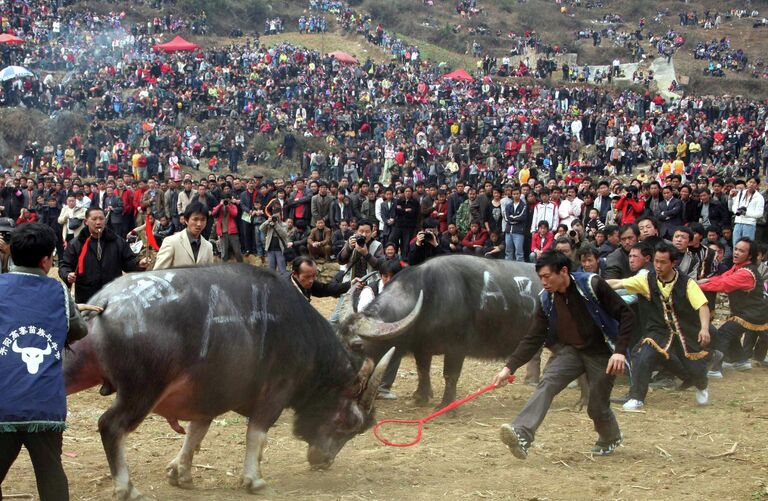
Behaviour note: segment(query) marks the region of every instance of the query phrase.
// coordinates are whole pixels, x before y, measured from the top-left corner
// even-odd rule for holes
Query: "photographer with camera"
[[[743,237],[755,238],[757,225],[757,220],[763,216],[765,202],[762,195],[757,191],[761,180],[756,176],[752,176],[746,180],[746,189],[737,190],[735,189],[731,190],[729,203],[732,211],[735,215],[733,233],[733,246]]]
[[[227,262],[232,255],[236,261],[242,263],[243,259],[241,252],[241,246],[238,233],[237,222],[238,207],[240,200],[232,196],[228,196],[220,201],[212,210],[212,216],[216,218],[216,231],[219,238],[219,248],[221,252],[221,258],[223,262]]]
[[[636,186],[632,186],[630,185],[622,190],[621,197],[616,204],[616,208],[621,214],[620,221],[622,225],[635,223],[642,214],[645,208],[645,202],[642,198],[638,196],[638,190]]]
[[[282,273],[286,273],[285,249],[293,246],[293,242],[290,240],[287,227],[282,221],[279,213],[273,214],[259,226],[259,231],[265,235],[264,240],[264,245],[267,255],[267,264],[269,269]]]
[[[414,266],[420,264],[433,257],[446,254],[446,249],[440,243],[440,239],[438,236],[438,221],[430,218],[425,220],[423,224],[424,229],[417,233],[416,239],[410,246],[410,250],[407,260],[409,265]]]
[[[348,282],[355,278],[360,278],[373,271],[378,271],[385,260],[383,245],[378,241],[374,239],[376,233],[373,224],[370,220],[363,219],[359,221],[358,226],[357,233],[349,238],[347,242],[339,253],[338,258],[339,264],[345,266],[343,281]]]

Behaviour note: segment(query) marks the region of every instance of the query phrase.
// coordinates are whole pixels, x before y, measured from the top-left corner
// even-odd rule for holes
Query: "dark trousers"
[[[390,390],[396,378],[403,355],[401,350],[396,349],[384,374],[379,388]]]
[[[62,439],[62,432],[49,431],[36,433],[18,432],[0,433],[0,486],[4,480],[11,466],[16,459],[22,446],[26,447],[30,456],[35,473],[38,491],[41,501],[68,501],[69,497],[67,479],[61,463]],[[0,487],[0,499],[2,499],[2,491]]]
[[[641,343],[633,351],[631,357],[631,385],[628,397],[644,402],[647,394],[652,372],[660,362],[671,373],[678,377],[685,383],[691,383],[698,389],[706,389],[708,384],[707,371],[707,359],[693,360],[686,358],[679,346],[679,341],[675,341],[669,352],[669,360],[665,357],[651,345],[647,343]]]
[[[741,342],[741,338],[746,329],[735,321],[729,320],[723,324],[717,329],[714,339],[713,347],[724,354],[728,361],[740,362],[749,359],[745,353]],[[720,367],[713,367],[713,370],[720,370]]]
[[[606,373],[606,369],[611,353],[587,353],[570,346],[560,346],[544,369],[542,379],[524,407],[515,419],[513,426],[518,429],[532,441],[538,428],[543,421],[555,396],[565,389],[569,383],[585,373],[589,386],[589,400],[587,406],[587,411],[594,424],[601,441],[611,441],[620,438],[619,426],[610,405],[610,397],[615,377]]]
[[[407,258],[410,250],[410,242],[413,237],[415,232],[415,228],[406,228],[394,227],[389,237],[389,242],[397,245],[401,256],[405,259]]]
[[[764,361],[768,352],[768,332],[747,331],[744,337],[744,342],[743,346],[746,357],[762,362]]]

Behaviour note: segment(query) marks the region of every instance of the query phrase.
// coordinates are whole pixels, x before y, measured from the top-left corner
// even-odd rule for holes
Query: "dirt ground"
[[[519,382],[486,394],[462,407],[455,416],[441,416],[427,425],[421,444],[408,448],[394,448],[381,445],[369,430],[346,445],[328,472],[311,472],[306,461],[306,444],[291,436],[292,413],[287,411],[270,432],[262,469],[272,492],[258,497],[280,500],[393,500],[406,499],[633,500],[768,499],[768,395],[768,368],[760,367],[746,373],[726,372],[725,379],[711,383],[709,407],[698,408],[693,405],[693,394],[659,389],[649,395],[645,412],[629,413],[616,410],[626,440],[612,457],[592,457],[588,452],[596,438],[586,413],[570,410],[579,395],[576,389],[565,390],[555,401],[525,462],[515,459],[498,439],[498,426],[513,419],[533,389]],[[194,462],[194,490],[181,490],[167,484],[164,468],[181,446],[182,436],[175,434],[161,417],[151,416],[127,439],[128,461],[134,483],[148,497],[160,500],[223,500],[254,499],[238,488],[245,446],[245,419],[231,413],[216,419]],[[69,428],[64,437],[63,458],[73,500],[112,499],[112,484],[97,429],[97,419],[111,401],[92,390],[69,397]],[[412,357],[404,359],[394,388],[400,399],[378,403],[378,418],[419,418],[431,413],[431,408],[415,407],[407,397],[415,388],[417,379]],[[3,482],[4,494],[36,494],[33,470],[24,451]],[[487,384],[501,363],[468,359],[459,386],[459,395],[466,395]],[[382,428],[392,440],[407,441],[415,428]],[[436,393],[442,392],[441,359],[431,369]],[[333,300],[312,300],[326,316],[332,311]],[[617,395],[626,391],[626,381],[621,381],[614,391]]]

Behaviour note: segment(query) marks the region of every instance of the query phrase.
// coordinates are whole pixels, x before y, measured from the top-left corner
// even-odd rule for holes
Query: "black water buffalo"
[[[512,353],[532,323],[541,286],[533,264],[496,260],[462,255],[438,257],[416,267],[410,267],[397,274],[380,295],[361,313],[353,313],[341,321],[338,333],[349,346],[361,346],[364,352],[376,355],[393,346],[402,352],[413,352],[416,361],[419,379],[415,397],[418,403],[426,403],[432,395],[430,373],[432,355],[445,354],[444,367],[445,388],[441,406],[455,400],[457,383],[465,356],[501,359]]]
[[[127,275],[110,284],[90,300],[93,305],[103,307],[104,312],[90,319],[90,335],[76,345],[65,361],[65,377],[69,394],[102,383],[102,394],[116,392],[116,400],[97,422],[119,500],[141,498],[131,483],[124,453],[124,437],[153,412],[165,417],[178,430],[178,420],[191,420],[181,451],[166,469],[172,485],[191,487],[192,456],[205,435],[214,417],[231,410],[248,418],[243,486],[252,493],[266,487],[259,466],[267,432],[287,406],[295,410],[294,433],[309,443],[308,460],[313,467],[328,467],[346,442],[372,425],[374,395],[389,359],[385,357],[374,369],[373,362],[347,350],[324,318],[290,284],[270,272],[245,265],[226,265],[203,268],[176,269]]]

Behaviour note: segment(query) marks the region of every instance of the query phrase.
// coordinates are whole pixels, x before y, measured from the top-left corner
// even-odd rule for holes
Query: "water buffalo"
[[[102,313],[90,319],[90,335],[76,345],[64,362],[68,394],[101,384],[103,394],[117,392],[113,403],[97,422],[119,500],[139,499],[141,495],[131,483],[124,453],[124,437],[153,412],[165,417],[178,430],[178,419],[191,421],[182,449],[167,468],[170,484],[190,488],[192,457],[215,416],[232,410],[248,418],[242,485],[252,493],[267,486],[261,476],[260,463],[267,432],[287,406],[295,410],[294,433],[309,443],[308,460],[312,467],[328,467],[345,443],[372,425],[374,395],[389,360],[386,356],[374,369],[373,362],[347,350],[327,322],[292,285],[272,273],[246,265],[225,265],[201,268],[185,268],[127,275],[113,282],[92,298],[91,304],[104,308]]]
[[[430,370],[432,355],[444,354],[444,369],[445,387],[441,407],[455,400],[457,383],[465,356],[500,359],[510,355],[531,326],[541,286],[533,265],[461,255],[437,257],[415,267],[410,267],[397,274],[380,295],[361,313],[353,313],[340,322],[338,333],[348,345],[361,347],[366,353],[376,355],[395,345],[398,351],[413,353],[417,364],[418,386],[414,396],[418,403],[425,403],[432,397]]]

